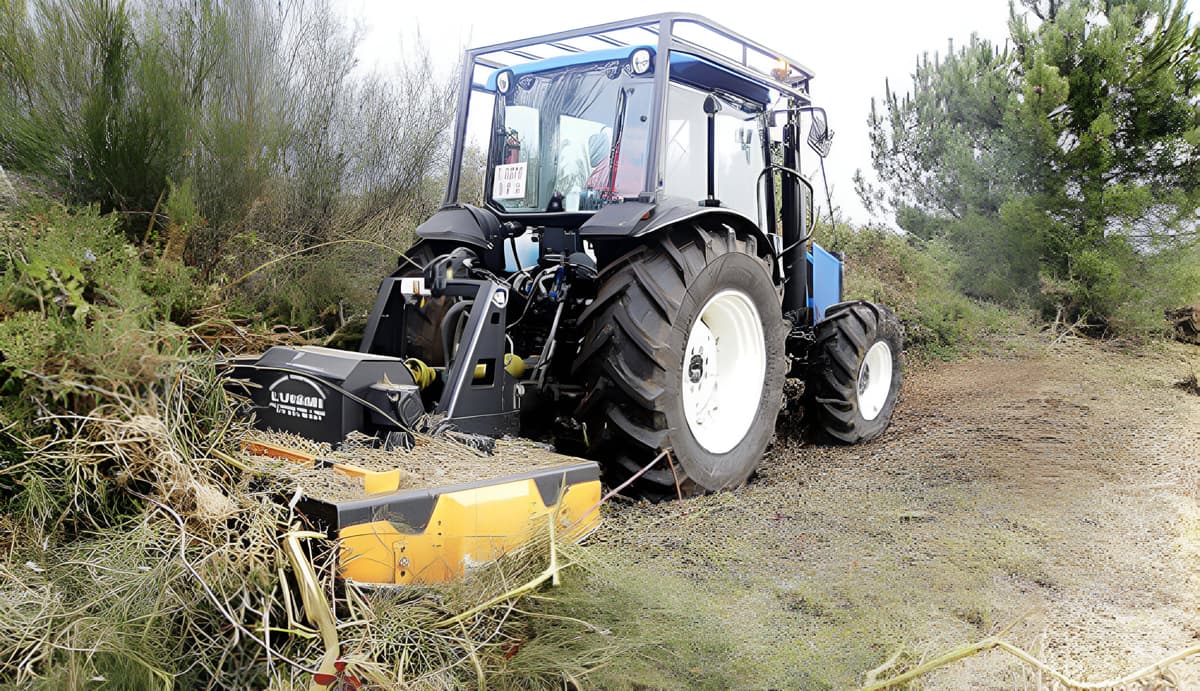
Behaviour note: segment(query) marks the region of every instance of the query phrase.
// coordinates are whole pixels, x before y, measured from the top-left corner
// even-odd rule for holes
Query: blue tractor
[[[445,205],[416,230],[418,241],[382,285],[358,352],[281,350],[262,371],[299,373],[268,384],[286,401],[316,399],[317,388],[347,398],[338,416],[266,418],[259,422],[336,443],[350,431],[366,431],[394,443],[431,416],[464,434],[551,437],[559,449],[598,461],[612,484],[631,477],[667,448],[674,465],[658,464],[638,477],[637,487],[649,496],[712,491],[738,486],[752,474],[773,436],[787,378],[800,380],[807,419],[819,435],[847,444],[873,439],[889,425],[901,380],[901,328],[888,308],[861,301],[842,302],[842,261],[811,241],[815,223],[812,185],[800,171],[804,144],[823,159],[832,139],[823,111],[809,99],[810,70],[781,54],[697,15],[661,14],[472,49],[466,54]],[[485,150],[482,167],[466,163],[473,136]],[[482,177],[482,189],[463,190],[463,181]],[[310,379],[295,392],[286,390],[298,377]],[[387,376],[351,374],[383,367]]]

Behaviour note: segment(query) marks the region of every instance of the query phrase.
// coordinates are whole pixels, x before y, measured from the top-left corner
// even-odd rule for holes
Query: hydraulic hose
[[[445,357],[445,364],[448,368],[453,358],[452,348],[453,342],[453,330],[457,325],[457,320],[461,312],[470,310],[473,305],[473,300],[464,300],[455,303],[448,309],[443,318],[441,324],[441,335],[444,355]]]
[[[409,358],[405,362],[418,387],[423,390],[432,384],[437,379],[437,373],[422,361],[416,358]]]

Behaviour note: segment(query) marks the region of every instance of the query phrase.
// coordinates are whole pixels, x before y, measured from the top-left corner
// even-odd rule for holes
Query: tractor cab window
[[[521,76],[506,95],[497,95],[496,121],[490,153],[491,200],[508,211],[543,211],[556,192],[562,194],[565,211],[593,210],[612,202],[638,196],[643,192],[652,86],[651,79],[630,76],[620,62],[579,66]]]
[[[752,219],[760,219],[760,201],[757,180],[764,166],[760,126],[760,108],[717,95],[721,107],[715,117],[715,138],[716,196],[723,206],[739,211]],[[662,186],[664,194],[699,201],[707,197],[707,117],[704,111],[704,101],[710,94],[673,82],[669,87],[662,162]]]

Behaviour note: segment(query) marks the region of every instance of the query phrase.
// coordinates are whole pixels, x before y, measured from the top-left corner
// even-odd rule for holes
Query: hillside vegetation
[[[273,257],[309,250],[237,284],[229,308],[271,321],[305,325],[336,320],[341,305],[367,305],[379,279],[409,242],[409,230],[438,206],[444,187],[449,125],[454,104],[452,75],[435,69],[422,45],[406,46],[404,63],[388,73],[364,72],[355,66],[357,35],[325,0],[133,3],[98,0],[5,0],[0,6],[0,166],[33,177],[71,205],[96,206],[102,214],[114,214],[117,228],[138,250],[158,252],[193,268],[199,288],[230,283]]]
[[[1068,323],[1096,335],[1137,335],[1163,332],[1163,311],[1200,300],[1200,31],[1183,0],[1129,0],[1109,3],[1092,0],[1022,0],[1023,13],[1014,4],[1004,46],[973,37],[965,47],[919,57],[908,92],[886,85],[883,101],[873,105],[869,123],[873,165],[882,185],[858,177],[859,192],[868,207],[891,217],[917,242],[937,241],[959,258],[951,264],[956,285],[967,294],[1005,304],[1037,306],[1049,321]]]

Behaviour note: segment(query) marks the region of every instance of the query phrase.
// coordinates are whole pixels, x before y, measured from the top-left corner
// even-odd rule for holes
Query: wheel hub
[[[688,376],[690,383],[695,384],[700,383],[704,375],[704,370],[705,358],[699,353],[695,353],[691,357],[688,369]]]
[[[868,349],[861,362],[857,385],[857,399],[860,415],[869,422],[879,416],[888,399],[890,392],[893,367],[891,347],[884,341],[877,341]]]
[[[712,297],[700,311],[691,327],[683,355],[682,398],[684,417],[693,436],[710,454],[727,453],[743,440],[758,413],[766,368],[766,353],[763,326],[756,308],[750,298],[740,291],[726,290]]]

